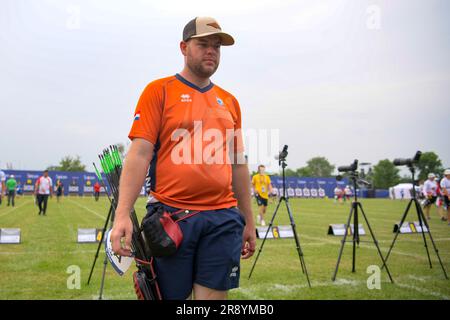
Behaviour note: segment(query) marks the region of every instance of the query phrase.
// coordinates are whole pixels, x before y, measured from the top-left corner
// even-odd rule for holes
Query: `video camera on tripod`
[[[347,166],[340,166],[338,167],[338,171],[346,174],[351,180],[356,182],[357,185],[361,186],[370,187],[371,183],[367,181],[360,178],[359,179],[358,166],[358,161],[356,158],[353,163]],[[343,175],[337,175],[336,178],[337,181],[341,181],[343,179]]]
[[[338,169],[339,172],[348,172],[355,173],[358,168],[358,161],[356,158],[353,163],[351,165],[347,166],[339,166]]]
[[[414,195],[415,197],[417,191],[416,188],[417,184],[418,185],[419,181],[415,179],[415,174],[416,166],[419,161],[422,154],[422,152],[421,151],[417,151],[413,158],[397,158],[393,160],[393,164],[396,166],[407,166],[409,169],[412,175],[412,183],[413,187],[411,191],[415,194]]]
[[[422,152],[421,151],[417,151],[413,158],[397,158],[393,160],[393,164],[396,166],[403,166],[405,165],[411,168],[412,167],[419,161],[422,154]]]
[[[283,149],[279,153],[278,155],[275,155],[275,159],[278,160],[279,160],[279,165],[283,164],[281,163],[284,162],[285,162],[288,155],[288,145],[284,145]]]
[[[385,264],[389,258],[398,236],[400,233],[401,227],[405,222],[410,209],[415,207],[418,221],[420,228],[429,264],[430,268],[432,268],[432,263],[431,259],[425,234],[426,236],[426,233],[429,237],[441,267],[444,275],[447,280],[448,277],[437,248],[432,236],[431,230],[426,218],[424,214],[421,206],[417,198],[417,190],[416,192],[417,181],[415,178],[416,167],[419,160],[422,154],[422,151],[417,151],[413,158],[398,158],[393,160],[393,164],[396,166],[408,166],[411,173],[412,196],[398,225],[399,227],[396,232],[394,238],[386,256]]]
[[[358,161],[356,158],[353,163],[347,166],[342,166],[338,167],[338,171],[346,174],[352,182],[353,187],[355,191],[353,194],[354,199],[351,204],[351,209],[345,228],[344,238],[342,240],[335,271],[332,277],[332,281],[336,281],[336,278],[344,247],[349,233],[350,226],[353,225],[353,230],[352,234],[353,238],[351,241],[353,243],[352,262],[352,272],[355,272],[356,268],[356,247],[360,243],[359,220],[359,214],[361,214],[367,225],[374,244],[383,263],[386,267],[386,270],[392,283],[393,281],[373,231],[370,225],[367,217],[363,209],[362,205],[358,200],[358,196],[356,190],[357,186],[360,185],[370,186],[370,183],[364,180],[359,178],[358,167]],[[343,176],[339,175],[335,178],[339,181],[342,180]]]
[[[410,170],[413,176],[413,182],[412,180],[413,187],[411,191],[415,194],[416,192],[416,185],[418,185],[419,181],[414,178],[415,171],[415,167],[418,162],[419,161],[422,154],[422,152],[421,151],[417,151],[413,158],[397,158],[393,160],[393,164],[396,166],[407,166]]]
[[[269,232],[272,228],[274,221],[281,204],[281,201],[285,203],[288,214],[291,224],[292,230],[296,244],[296,248],[298,253],[302,271],[306,276],[309,288],[311,285],[308,273],[304,259],[303,252],[301,248],[299,238],[296,230],[296,226],[292,212],[289,203],[289,197],[286,193],[286,178],[285,169],[287,166],[286,162],[286,158],[288,154],[288,146],[284,145],[283,149],[279,153],[278,155],[275,155],[275,159],[279,160],[279,164],[282,169],[282,179],[283,183],[282,187],[283,193],[279,198],[278,203],[271,219],[269,225],[267,229],[262,243],[257,254],[254,262],[249,274],[248,279],[250,279],[263,248]]]

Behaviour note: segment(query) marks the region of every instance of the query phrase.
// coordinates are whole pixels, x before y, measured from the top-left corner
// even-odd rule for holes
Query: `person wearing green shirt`
[[[14,202],[17,184],[17,182],[14,177],[14,175],[10,175],[9,179],[6,182],[6,186],[8,198],[8,201],[7,206],[10,206],[11,203],[13,207],[15,206],[15,202]]]

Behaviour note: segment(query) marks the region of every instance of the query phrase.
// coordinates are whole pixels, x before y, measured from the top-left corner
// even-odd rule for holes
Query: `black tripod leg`
[[[349,227],[352,216],[353,215],[354,207],[352,206],[345,229],[344,237],[341,241],[341,245],[340,249],[336,266],[334,273],[332,277],[332,281],[335,281],[339,266],[343,251],[345,243],[347,238],[348,232]]]
[[[102,300],[103,296],[104,283],[105,281],[106,270],[108,263],[108,258],[106,254],[105,254],[103,271],[102,276],[101,285],[99,295],[99,300]],[[111,219],[110,217],[111,226],[113,226],[114,222],[115,214],[115,210],[116,206],[114,202],[113,202],[111,213]],[[103,242],[105,231],[106,233],[106,228],[105,230],[102,234],[102,236],[100,242]],[[106,248],[106,244],[105,242],[105,246]]]
[[[301,267],[302,269],[302,273],[305,273],[305,270],[302,258],[304,256],[303,255],[299,242],[298,236],[296,230],[296,225],[292,215],[291,212],[290,206],[288,202],[288,199],[286,199],[285,203],[288,214],[290,221],[291,226],[296,244],[296,248],[299,255]]]
[[[388,259],[393,248],[397,238],[400,232],[400,230],[407,216],[411,206],[413,199],[411,199],[408,204],[406,209],[402,217],[392,243],[385,258],[385,262],[381,268],[382,270],[385,266],[385,263],[387,263]]]
[[[105,256],[104,263],[103,271],[102,276],[100,289],[99,296],[99,300],[102,300],[103,290],[104,286],[104,282],[106,273],[107,263],[108,263],[107,256]]]
[[[294,237],[296,244],[296,248],[298,252],[300,260],[302,271],[302,273],[305,273],[305,269],[304,267],[302,258],[303,256],[302,250],[301,250],[299,241],[298,236],[296,230],[296,225],[294,221],[293,217],[291,217],[291,213],[290,206],[287,200],[286,201],[286,205],[291,225],[292,230],[294,235]]]
[[[429,262],[430,268],[432,268],[432,264],[431,259],[428,248],[427,239],[426,241],[425,233],[423,229],[424,222],[426,221],[425,217],[424,217],[422,209],[420,205],[416,199],[414,202],[416,207],[417,217],[418,215],[419,224],[421,228],[421,233],[423,238],[424,244],[426,250],[427,256]],[[429,227],[428,230],[429,232]]]
[[[277,213],[281,203],[281,201],[285,198],[281,197],[280,197],[279,201],[272,217],[265,235],[262,243],[258,251],[258,253],[255,260],[248,277],[248,279],[250,279],[257,262],[261,253],[268,235],[268,234],[272,227],[274,219],[275,219]]]
[[[353,245],[352,266],[352,272],[354,273],[356,270],[356,244],[360,245],[359,244],[359,230],[358,211],[358,207],[356,202],[352,202],[352,207],[354,211],[353,222]],[[347,228],[350,228],[350,225],[348,225]]]
[[[425,225],[428,230],[428,234],[430,238],[430,240],[432,244],[436,254],[439,262],[443,271],[445,278],[448,279],[448,277],[442,261],[440,257],[439,252],[436,246],[431,233],[430,228],[426,220],[425,218],[424,220],[424,215],[422,209],[419,204],[420,214],[421,216]],[[423,228],[421,225],[422,229],[422,233],[424,234],[423,232]],[[417,203],[416,205],[418,205]],[[425,238],[425,235],[424,236]]]
[[[89,286],[93,272],[99,253],[101,247],[103,243],[104,236],[109,222],[113,209],[112,205],[111,207],[110,205],[110,209],[107,216],[102,232],[101,238],[99,242],[95,256],[90,272],[87,283]]]
[[[386,271],[392,284],[394,282],[391,276],[390,272],[386,263],[386,261],[383,256],[373,231],[366,216],[361,204],[359,202],[358,205],[365,220],[372,238],[377,249],[379,255],[383,263],[383,267],[384,265],[386,267]]]
[[[309,287],[311,288],[311,285],[309,277],[304,259],[304,256],[300,245],[300,241],[298,235],[296,231],[296,226],[288,200],[287,198],[286,201],[286,205],[292,228],[296,244],[296,248],[298,253],[302,271],[306,276]]]

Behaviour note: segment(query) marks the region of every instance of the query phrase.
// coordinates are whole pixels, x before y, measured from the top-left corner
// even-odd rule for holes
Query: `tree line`
[[[399,183],[406,182],[411,182],[411,178],[408,174],[401,176],[399,167],[396,167],[390,159],[383,159],[373,166],[368,168],[367,173],[363,167],[359,168],[359,177],[371,183],[371,184],[374,189],[387,189]],[[306,166],[295,169],[287,168],[285,172],[287,177],[336,177],[336,166],[330,163],[326,157],[317,156],[307,161]],[[417,164],[418,180],[426,181],[428,173],[434,173],[442,177],[442,173],[444,169],[442,162],[436,153],[432,152],[424,152]]]
[[[58,171],[79,172],[86,172],[86,167],[82,162],[80,156],[78,155],[72,156],[68,155],[63,157],[60,161],[58,165],[52,165],[47,167],[46,169],[50,171]],[[117,146],[120,154],[124,154],[125,148],[124,144],[118,142]]]

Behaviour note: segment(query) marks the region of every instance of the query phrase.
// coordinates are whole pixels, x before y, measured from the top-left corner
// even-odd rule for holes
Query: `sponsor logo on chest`
[[[180,99],[181,97],[181,102],[192,102],[192,99],[190,95],[188,94],[181,94]]]

